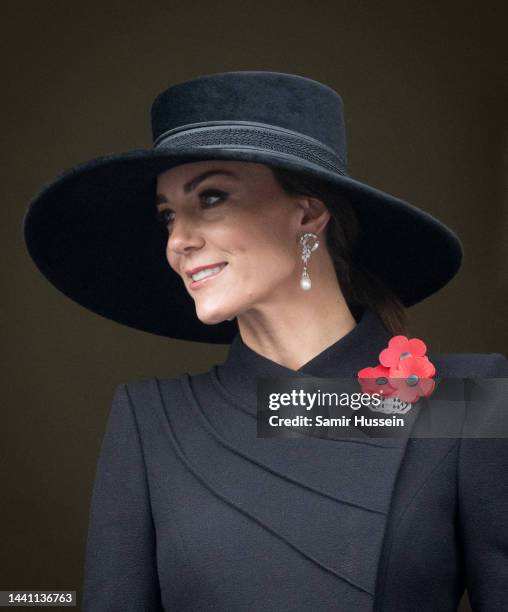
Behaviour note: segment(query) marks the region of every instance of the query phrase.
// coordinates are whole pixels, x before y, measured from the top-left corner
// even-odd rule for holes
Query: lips
[[[200,266],[197,267],[186,271],[186,275],[190,278],[192,278],[192,275],[206,269],[218,267],[228,263],[229,262],[221,261],[223,262],[219,262],[212,264]]]
[[[202,285],[216,278],[221,275],[223,271],[227,266],[227,262],[213,266],[207,266],[200,269],[207,269],[221,267],[219,271],[203,278],[195,281],[191,279],[190,288],[193,289],[198,288]]]

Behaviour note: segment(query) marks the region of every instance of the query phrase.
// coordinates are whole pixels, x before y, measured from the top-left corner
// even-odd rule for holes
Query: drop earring
[[[300,285],[303,290],[311,290],[311,281],[307,269],[308,262],[311,253],[319,247],[319,243],[317,234],[310,232],[303,234],[300,238],[300,243],[302,247],[302,259],[304,263],[304,267],[300,281]]]

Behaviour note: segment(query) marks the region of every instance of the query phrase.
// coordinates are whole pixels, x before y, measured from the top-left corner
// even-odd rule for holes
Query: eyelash
[[[215,203],[210,205],[206,205],[205,208],[211,208],[215,206],[226,198],[228,194],[222,191],[215,189],[206,189],[199,194],[199,198],[210,195],[219,196],[220,200]],[[166,217],[174,212],[168,209],[163,209],[159,211],[156,211],[155,216],[156,220],[164,226],[166,227],[172,223],[173,219],[169,219]]]

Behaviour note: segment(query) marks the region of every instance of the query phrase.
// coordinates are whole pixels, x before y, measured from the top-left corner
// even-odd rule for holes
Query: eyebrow
[[[189,193],[194,190],[197,186],[207,178],[213,175],[221,174],[231,176],[229,177],[238,178],[235,174],[229,171],[223,170],[214,170],[212,169],[201,174],[195,177],[188,182],[184,186],[184,193]],[[156,194],[156,199],[155,204],[169,203],[169,201],[164,194]]]

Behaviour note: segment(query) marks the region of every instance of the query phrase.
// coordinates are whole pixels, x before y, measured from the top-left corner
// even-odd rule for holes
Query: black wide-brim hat
[[[456,234],[431,215],[387,193],[351,178],[347,173],[345,129],[342,98],[329,86],[299,75],[260,71],[236,71],[201,76],[169,87],[154,99],[151,109],[153,148],[101,156],[69,169],[44,186],[29,205],[23,219],[23,235],[29,253],[39,270],[57,289],[87,309],[125,325],[162,336],[211,343],[229,343],[238,331],[236,319],[207,326],[197,318],[194,302],[179,275],[170,267],[166,257],[167,230],[155,218],[156,175],[181,163],[209,160],[233,160],[260,163],[304,173],[335,187],[352,204],[360,226],[353,257],[385,282],[407,308],[441,289],[456,273],[462,261],[462,246]]]

